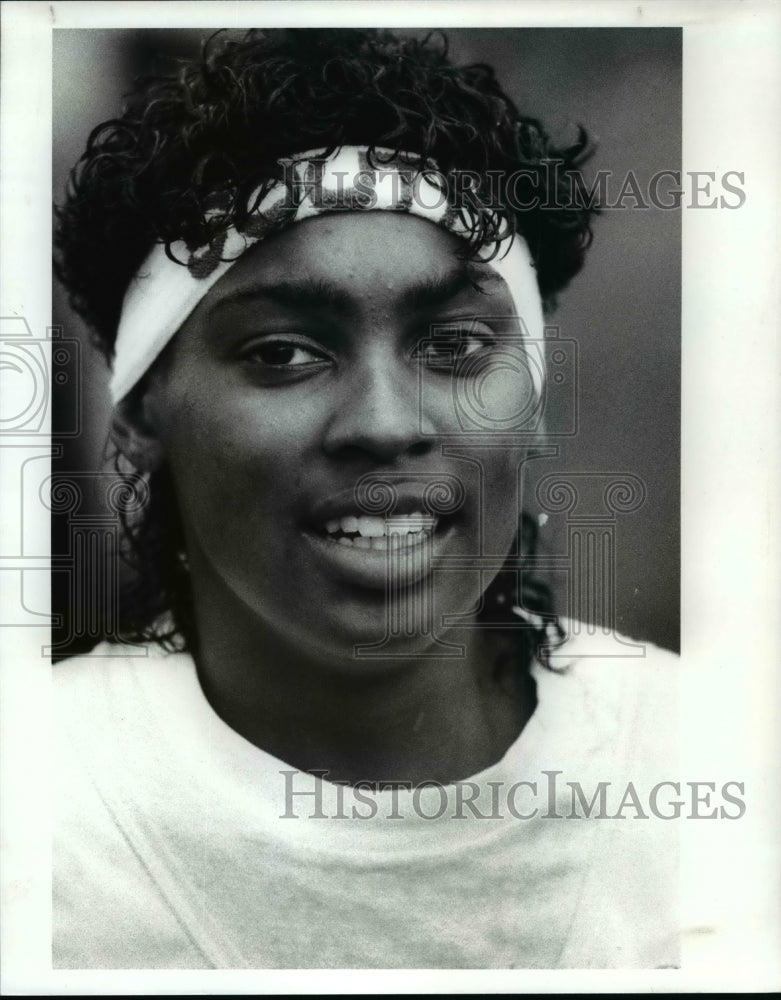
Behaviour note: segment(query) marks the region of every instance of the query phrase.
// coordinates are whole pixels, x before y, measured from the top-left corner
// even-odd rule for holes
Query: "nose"
[[[404,359],[390,357],[390,352],[384,352],[379,356],[353,367],[340,379],[341,389],[324,434],[323,448],[330,457],[368,456],[381,463],[389,463],[403,456],[426,454],[432,447],[432,428],[421,404],[417,369]]]

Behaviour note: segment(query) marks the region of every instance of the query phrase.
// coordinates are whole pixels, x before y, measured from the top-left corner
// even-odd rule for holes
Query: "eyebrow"
[[[278,280],[272,284],[257,286],[228,294],[214,304],[212,312],[228,305],[238,304],[259,299],[265,299],[284,306],[308,309],[329,308],[347,312],[351,301],[350,297],[345,291],[322,279]]]
[[[414,308],[424,308],[434,306],[454,298],[460,293],[469,289],[484,293],[484,285],[501,279],[499,273],[491,269],[478,270],[474,264],[465,263],[456,269],[436,277],[428,277],[402,295],[400,300],[404,305]]]
[[[289,308],[315,310],[328,308],[345,313],[349,311],[354,300],[348,291],[323,279],[302,278],[295,280],[283,280],[230,293],[215,303],[210,313],[227,306],[260,299],[268,300]],[[425,277],[413,287],[406,290],[399,298],[399,302],[406,307],[421,309],[434,306],[447,301],[468,289],[484,292],[483,285],[502,279],[498,273],[489,268],[480,270],[474,265],[466,263],[455,269],[442,275]]]

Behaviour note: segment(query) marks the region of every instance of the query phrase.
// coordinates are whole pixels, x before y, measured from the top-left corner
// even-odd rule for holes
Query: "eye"
[[[310,344],[290,338],[275,336],[253,343],[242,352],[242,360],[265,369],[301,369],[311,365],[326,363],[330,360],[327,355]]]
[[[495,345],[496,338],[492,330],[483,324],[469,324],[464,326],[438,327],[432,335],[422,339],[416,345],[412,354],[414,360],[436,371],[452,372],[466,358],[478,352],[489,349]]]

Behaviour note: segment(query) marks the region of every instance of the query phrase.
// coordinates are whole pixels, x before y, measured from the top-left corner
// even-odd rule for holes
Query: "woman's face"
[[[425,220],[382,212],[322,216],[292,226],[248,251],[205,297],[177,335],[151,380],[144,407],[173,476],[197,592],[206,600],[247,612],[284,642],[335,658],[352,657],[355,644],[380,641],[386,633],[389,573],[402,600],[418,606],[433,593],[434,619],[472,611],[497,570],[470,569],[468,556],[507,554],[517,530],[519,466],[526,452],[519,439],[498,438],[490,429],[521,409],[533,390],[527,368],[511,361],[525,350],[507,284],[487,265],[466,265],[455,256],[463,241]],[[369,516],[354,488],[365,476],[392,483],[399,499],[388,517]],[[401,621],[389,652],[422,652],[432,639],[419,624]],[[458,509],[437,517],[437,480],[461,495]],[[539,298],[532,270],[517,297],[539,311]]]

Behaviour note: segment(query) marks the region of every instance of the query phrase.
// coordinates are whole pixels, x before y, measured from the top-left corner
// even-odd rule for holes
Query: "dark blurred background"
[[[560,336],[578,341],[578,436],[561,439],[558,458],[533,461],[525,488],[529,511],[536,516],[535,480],[555,472],[630,473],[642,479],[648,494],[639,511],[615,515],[615,624],[622,633],[672,649],[679,649],[680,283],[681,266],[680,212],[649,208],[606,211],[595,223],[595,239],[584,270],[563,294],[552,322],[560,328]],[[488,62],[521,111],[541,119],[559,144],[573,141],[582,123],[598,148],[586,172],[612,170],[611,196],[617,195],[626,172],[633,171],[644,193],[655,172],[681,169],[681,31],[677,29],[469,29],[447,29],[454,63]],[[68,173],[81,154],[92,127],[120,113],[124,95],[137,75],[170,68],[172,59],[196,53],[208,30],[54,30],[53,179],[55,203],[62,199]],[[81,434],[60,439],[61,456],[53,462],[54,473],[87,473],[100,468],[110,412],[106,371],[101,358],[88,346],[88,334],[55,280],[53,302],[54,324],[83,343],[80,400],[68,395],[74,379],[57,392],[53,432],[56,441],[58,414],[68,424],[75,404],[81,408]],[[96,639],[83,606],[94,599],[94,559],[79,559],[78,581],[68,571],[53,572],[54,642],[61,652],[88,649]],[[567,551],[567,515],[553,513],[540,532],[541,551],[555,555]],[[53,515],[53,553],[74,554],[70,515]],[[549,577],[562,611],[569,609],[566,575],[555,571]],[[101,503],[86,493],[77,517],[87,518]]]

